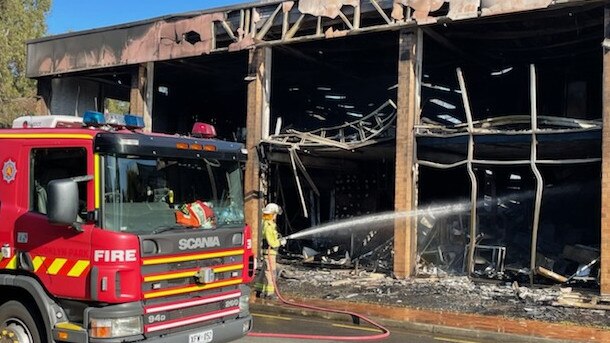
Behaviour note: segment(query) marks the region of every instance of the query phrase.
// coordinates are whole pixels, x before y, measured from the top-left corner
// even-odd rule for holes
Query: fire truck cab
[[[0,342],[24,343],[77,342],[159,342],[192,343],[225,342],[240,338],[250,331],[252,321],[248,306],[250,289],[244,285],[253,279],[254,268],[250,228],[244,223],[242,177],[242,167],[247,155],[242,145],[213,139],[215,132],[212,126],[196,123],[192,136],[149,134],[139,131],[143,126],[142,117],[110,115],[88,111],[83,117],[57,116],[23,117],[14,121],[12,129],[0,130]]]

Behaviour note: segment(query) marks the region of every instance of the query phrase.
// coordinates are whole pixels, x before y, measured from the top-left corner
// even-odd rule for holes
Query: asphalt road
[[[284,333],[299,334],[332,335],[334,336],[339,335],[351,336],[363,335],[373,335],[379,333],[376,329],[366,326],[355,325],[349,322],[341,322],[325,320],[320,318],[288,316],[289,315],[277,315],[257,314],[253,314],[254,320],[254,327],[253,332]],[[383,340],[369,341],[367,342],[424,343],[482,343],[484,342],[474,340],[435,334],[429,335],[427,333],[415,332],[410,332],[400,329],[390,329],[391,333],[390,338]],[[325,342],[338,342],[335,340],[304,340],[281,338],[270,338],[246,337],[236,342],[243,343],[289,343],[316,342],[320,343]]]

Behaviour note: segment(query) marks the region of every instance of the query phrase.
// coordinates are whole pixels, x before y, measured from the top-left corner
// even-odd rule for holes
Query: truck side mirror
[[[77,182],[70,178],[65,179],[57,179],[49,182],[47,192],[48,196],[47,213],[49,222],[54,225],[73,226],[76,221],[78,213],[79,199]]]

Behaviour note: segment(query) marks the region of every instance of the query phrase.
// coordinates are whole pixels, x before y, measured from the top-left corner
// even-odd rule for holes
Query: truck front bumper
[[[126,342],[143,343],[210,343],[220,343],[233,341],[244,337],[252,328],[252,315],[247,316],[234,319],[224,323],[211,325],[176,333],[154,336],[144,336],[124,338],[104,339],[99,339],[89,338],[85,330],[76,336],[74,331],[70,334],[71,340],[60,340],[55,329],[54,332],[54,338],[55,342],[91,343],[122,343]]]
[[[176,343],[206,343],[211,342],[218,343],[234,341],[246,335],[252,329],[252,318],[250,315],[243,318],[238,318],[222,324],[216,325],[212,325],[191,330],[172,334],[152,337],[148,337],[142,342],[151,343],[165,343],[169,342]],[[212,338],[208,341],[204,339],[210,337]],[[210,330],[212,334],[210,335]]]

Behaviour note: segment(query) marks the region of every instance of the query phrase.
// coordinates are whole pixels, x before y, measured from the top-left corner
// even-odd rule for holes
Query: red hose
[[[389,337],[390,333],[388,329],[366,317],[360,314],[354,312],[332,309],[309,305],[288,301],[282,297],[277,286],[275,278],[273,276],[272,281],[274,286],[275,292],[281,302],[289,306],[324,312],[343,314],[358,318],[366,322],[379,329],[382,332],[379,334],[363,336],[337,336],[317,335],[295,334],[271,333],[260,333],[250,332],[248,336],[258,337],[277,338],[302,339],[321,340],[348,341],[363,341],[380,340]]]

